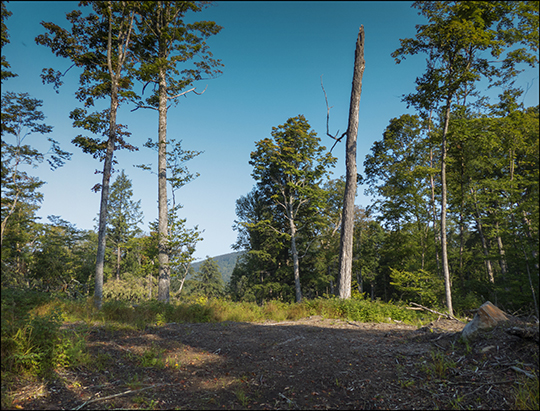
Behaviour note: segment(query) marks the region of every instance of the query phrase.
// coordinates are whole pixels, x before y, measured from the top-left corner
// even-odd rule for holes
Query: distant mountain
[[[220,267],[220,271],[223,279],[225,283],[228,283],[230,279],[236,263],[238,257],[246,252],[242,251],[240,252],[235,252],[217,256],[212,257]],[[191,264],[196,273],[204,260]]]

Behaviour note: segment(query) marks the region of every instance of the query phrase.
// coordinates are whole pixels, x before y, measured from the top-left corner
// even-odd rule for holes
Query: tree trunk
[[[166,156],[167,132],[167,85],[165,75],[165,70],[163,67],[160,72],[159,97],[159,122],[158,133],[159,137],[158,152],[158,237],[159,241],[158,246],[159,277],[158,288],[158,300],[169,303],[169,288],[170,282],[169,265],[168,242],[168,215],[167,192],[167,160]]]
[[[439,251],[437,243],[440,243],[440,237],[437,232],[436,210],[435,197],[435,187],[433,174],[430,174],[431,198],[432,211],[433,221],[433,230],[435,238],[435,252],[436,258],[437,268],[439,275],[441,272],[441,266],[440,262]],[[433,168],[433,150],[434,149],[430,148],[430,167]]]
[[[501,275],[504,283],[506,284],[506,277],[508,270],[508,266],[506,260],[505,251],[503,245],[501,236],[499,230],[499,224],[497,220],[496,224],[497,236],[497,242],[500,258]]]
[[[450,118],[451,104],[451,98],[449,97],[446,102],[444,125],[442,138],[441,161],[441,189],[442,193],[441,204],[441,240],[442,262],[443,275],[445,283],[445,291],[448,313],[453,316],[452,298],[451,291],[451,283],[447,251],[446,222],[446,207],[447,195],[446,172],[447,137]]]
[[[104,164],[103,177],[101,189],[101,196],[98,232],[98,242],[96,260],[94,303],[98,310],[101,309],[102,303],[104,262],[106,242],[106,229],[110,180],[116,137],[116,121],[118,106],[118,87],[122,65],[126,56],[124,52],[120,52],[116,69],[116,73],[113,69],[112,60],[112,4],[109,2],[109,20],[108,39],[107,62],[108,67],[111,78],[111,99],[109,125],[109,136]],[[133,14],[132,14],[127,36],[124,45],[126,51],[128,46],[133,19]]]
[[[354,203],[356,194],[357,180],[357,166],[356,161],[359,107],[362,85],[362,79],[365,66],[364,53],[364,30],[363,25],[360,28],[356,44],[354,68],[349,113],[349,119],[347,132],[346,153],[346,181],[343,208],[343,216],[340,243],[339,295],[343,299],[348,299],[351,295],[352,264],[353,250],[354,212]]]
[[[487,242],[484,234],[477,202],[476,195],[472,187],[471,188],[471,193],[473,196],[475,208],[476,218],[475,218],[481,240],[484,256],[485,254],[485,262],[488,275],[489,282],[493,284],[494,282],[494,277],[493,268],[491,262],[489,258],[489,252]]]
[[[117,245],[117,258],[116,275],[116,279],[119,280],[120,280],[120,272],[121,254],[121,249],[120,245]]]
[[[111,103],[109,132],[109,136],[104,164],[103,176],[101,190],[101,198],[99,220],[97,256],[96,257],[95,284],[94,303],[97,309],[101,309],[102,304],[104,263],[106,242],[106,232],[107,214],[110,180],[115,143],[116,135],[116,117],[118,105],[117,92],[117,78],[112,77]]]
[[[363,279],[361,266],[358,271],[356,277],[357,275],[358,290],[361,295],[363,294]]]
[[[296,245],[296,233],[297,229],[292,218],[292,204],[289,204],[290,209],[288,214],[290,214],[289,218],[291,239],[291,251],[293,259],[293,267],[295,284],[296,302],[301,302],[302,298],[301,285],[300,281],[299,266],[299,259],[297,250]]]

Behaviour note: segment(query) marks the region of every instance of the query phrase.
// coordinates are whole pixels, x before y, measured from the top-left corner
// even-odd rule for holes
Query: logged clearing
[[[13,396],[13,407],[31,409],[207,409],[426,409],[440,408],[515,409],[515,392],[518,387],[536,379],[530,377],[538,374],[538,332],[523,336],[509,334],[509,326],[500,326],[482,333],[468,346],[458,341],[460,332],[465,324],[457,321],[439,320],[421,328],[399,323],[366,323],[329,319],[317,316],[295,321],[256,323],[229,322],[168,324],[148,327],[143,331],[116,330],[98,325],[89,327],[83,323],[65,324],[71,330],[85,332],[89,351],[96,363],[90,368],[57,370],[54,378],[41,382],[21,380]]]

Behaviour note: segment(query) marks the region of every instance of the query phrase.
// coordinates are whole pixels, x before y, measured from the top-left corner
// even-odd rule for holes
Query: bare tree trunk
[[[496,224],[497,236],[497,242],[500,258],[501,275],[504,283],[506,284],[506,277],[508,270],[508,266],[506,260],[505,251],[503,245],[501,236],[499,230],[499,224],[497,220]]]
[[[302,298],[301,285],[300,281],[299,266],[299,260],[298,253],[296,245],[296,234],[297,230],[292,217],[293,215],[292,205],[293,204],[289,203],[289,211],[288,209],[290,227],[291,241],[291,251],[293,259],[293,265],[295,285],[296,302],[301,302]]]
[[[108,202],[110,186],[110,180],[114,150],[116,135],[116,117],[118,105],[117,94],[117,82],[113,77],[112,82],[110,119],[109,128],[109,136],[104,164],[103,176],[101,188],[101,196],[98,235],[98,243],[96,260],[95,283],[94,303],[97,308],[101,309],[102,303],[104,262],[106,243],[106,227],[108,212]]]
[[[152,273],[150,272],[148,275],[148,300],[150,300],[152,299],[152,295],[153,281]]]
[[[445,291],[448,313],[453,316],[452,298],[451,291],[451,283],[447,250],[446,221],[446,206],[447,196],[446,173],[447,137],[450,118],[451,104],[451,98],[447,98],[446,105],[443,134],[442,137],[441,162],[441,189],[442,193],[441,206],[441,242],[443,275],[445,283]]]
[[[176,297],[180,296],[182,290],[186,279],[188,274],[189,270],[191,264],[189,264],[185,267],[185,271],[178,290],[176,293]]]
[[[431,195],[431,199],[433,222],[433,228],[435,239],[435,251],[437,267],[439,274],[441,273],[441,266],[440,262],[439,251],[437,243],[440,243],[440,237],[437,232],[436,210],[435,197],[435,191],[434,178],[432,174],[430,175]],[[433,150],[434,149],[430,148],[430,167],[433,168]]]
[[[158,133],[159,137],[158,150],[158,237],[159,241],[158,246],[159,277],[158,286],[158,300],[168,303],[169,299],[170,274],[169,265],[168,240],[168,215],[167,192],[167,160],[166,156],[167,132],[167,85],[165,75],[165,70],[163,67],[160,72],[159,97],[159,122]]]
[[[365,68],[364,51],[364,30],[363,25],[360,28],[356,44],[354,69],[349,112],[349,120],[347,132],[346,153],[346,182],[343,207],[343,216],[340,243],[339,295],[343,299],[347,299],[351,297],[352,261],[353,255],[354,208],[357,183],[357,166],[356,162],[359,106],[361,94],[363,73]]]
[[[95,281],[94,303],[97,308],[101,310],[103,290],[103,282],[104,262],[106,242],[106,236],[107,208],[109,193],[109,185],[112,165],[112,161],[114,150],[114,134],[115,116],[116,112],[114,110],[114,121],[113,118],[113,110],[111,110],[111,126],[104,167],[101,191],[101,196],[98,235],[98,243],[96,260]],[[111,109],[113,104],[111,99]]]
[[[120,272],[121,254],[121,248],[119,244],[117,246],[117,260],[116,275],[116,279],[119,280],[120,280]]]
[[[486,270],[487,268],[489,282],[493,284],[494,282],[494,277],[493,268],[491,262],[489,258],[489,252],[487,243],[486,239],[484,235],[483,228],[477,203],[476,194],[471,186],[471,194],[473,194],[474,203],[475,207],[476,218],[475,219],[477,223],[479,233],[481,240],[483,250],[486,260],[485,258]]]

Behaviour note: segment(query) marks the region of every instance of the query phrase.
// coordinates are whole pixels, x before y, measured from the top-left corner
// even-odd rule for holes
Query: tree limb
[[[410,302],[410,306],[411,305],[418,307],[422,309],[447,318],[450,319],[457,321],[459,321],[458,319],[451,315],[446,313],[442,313],[428,308],[416,303],[412,302]]]
[[[334,107],[329,107],[327,97],[327,95],[324,88],[322,78],[322,74],[321,77],[321,85],[325,98],[325,99],[327,110],[326,135],[335,140],[335,142],[330,150],[331,153],[333,149],[338,142],[340,142],[347,133],[348,132],[344,132],[338,139],[337,136],[339,133],[339,129],[334,137],[329,132],[329,118],[330,108]]]
[[[181,96],[186,94],[190,92],[193,92],[198,95],[201,95],[206,91],[207,87],[207,85],[203,91],[199,93],[195,91],[196,87],[194,87],[190,89],[176,95],[172,96],[167,96],[167,99],[174,99]]]
[[[88,404],[113,398],[129,394],[139,392],[160,386],[166,385],[170,385],[172,384],[168,384],[164,383],[166,384],[157,384],[147,387],[135,390],[130,390],[120,393],[112,395],[106,397],[98,398],[91,400],[87,401],[81,405],[73,409],[74,410],[76,411],[81,409]]]

